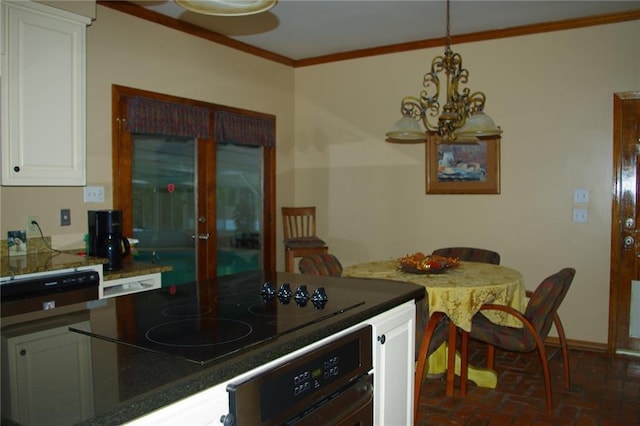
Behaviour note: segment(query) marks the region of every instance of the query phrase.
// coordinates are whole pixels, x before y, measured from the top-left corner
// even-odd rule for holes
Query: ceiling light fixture
[[[272,8],[277,2],[277,0],[174,0],[175,3],[187,10],[201,14],[220,16],[242,16],[256,14],[264,12]]]
[[[421,143],[426,142],[428,136],[439,136],[438,141],[450,143],[477,142],[480,137],[494,137],[499,135],[503,132],[493,121],[490,117],[483,112],[486,99],[484,92],[472,92],[466,87],[459,93],[459,84],[467,84],[469,77],[469,73],[467,69],[462,68],[462,58],[460,54],[453,53],[451,49],[450,22],[450,1],[447,0],[446,45],[444,55],[435,57],[431,64],[431,71],[426,74],[423,79],[424,88],[421,92],[419,97],[409,96],[402,99],[401,106],[401,112],[403,116],[386,135],[389,142],[404,143]],[[446,75],[446,103],[440,108],[439,98],[440,90],[440,79],[437,74],[443,71]],[[419,121],[426,127],[426,133],[419,125]]]

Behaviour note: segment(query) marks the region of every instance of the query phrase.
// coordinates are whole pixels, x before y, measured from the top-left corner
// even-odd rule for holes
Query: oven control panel
[[[237,384],[230,384],[227,388],[230,398],[230,413],[226,420],[225,425],[259,424],[264,425],[284,422],[346,388],[354,381],[367,374],[372,368],[372,326],[366,326],[276,368]]]

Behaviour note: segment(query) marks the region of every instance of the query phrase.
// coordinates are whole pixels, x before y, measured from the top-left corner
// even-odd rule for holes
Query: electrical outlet
[[[60,226],[70,226],[71,222],[70,213],[70,209],[61,209],[60,214]]]
[[[36,221],[35,222],[39,223],[39,217],[34,215],[28,215],[27,218],[26,225],[27,235],[38,235],[40,231],[39,230],[37,225],[32,223],[32,222]]]
[[[574,209],[573,210],[573,222],[576,223],[587,223],[588,221],[588,209],[576,208]]]

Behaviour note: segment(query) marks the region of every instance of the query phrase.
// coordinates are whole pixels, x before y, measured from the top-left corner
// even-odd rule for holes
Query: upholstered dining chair
[[[341,276],[342,274],[343,268],[336,256],[326,253],[320,253],[307,256],[304,257],[299,261],[298,266],[301,273],[306,274],[326,276]]]
[[[490,304],[483,305],[479,313],[474,316],[470,334],[470,338],[487,344],[487,368],[493,369],[495,362],[495,347],[514,352],[530,352],[537,349],[541,361],[545,385],[547,411],[552,413],[553,407],[549,368],[544,343],[553,323],[556,328],[559,337],[563,359],[565,388],[570,388],[570,375],[567,343],[563,327],[557,312],[570,287],[576,272],[574,268],[564,268],[544,279],[533,292],[527,291],[527,295],[529,299],[526,309],[523,314],[507,306]],[[517,318],[524,324],[523,328],[508,327],[495,324],[488,319],[481,312],[490,310],[504,312]],[[462,365],[463,370],[467,368],[467,359],[463,354]]]
[[[414,389],[414,420],[417,419],[419,401],[426,367],[427,367],[429,356],[444,343],[448,339],[449,327],[449,319],[443,312],[435,312],[430,315],[425,327],[421,340],[417,356]]]
[[[490,250],[480,248],[464,247],[448,247],[436,249],[431,254],[446,257],[455,257],[462,261],[468,261],[488,263],[499,265],[500,263],[500,256],[497,252]]]
[[[328,248],[325,242],[316,235],[316,207],[311,206],[307,207],[282,207],[283,228],[285,255],[285,272],[294,272],[295,258],[307,256],[313,254],[328,253]]]

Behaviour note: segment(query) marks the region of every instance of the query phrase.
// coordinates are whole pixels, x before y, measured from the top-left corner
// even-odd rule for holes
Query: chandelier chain
[[[450,47],[451,43],[450,28],[450,1],[447,1],[446,4],[447,10],[446,29],[446,39],[447,47]]]

